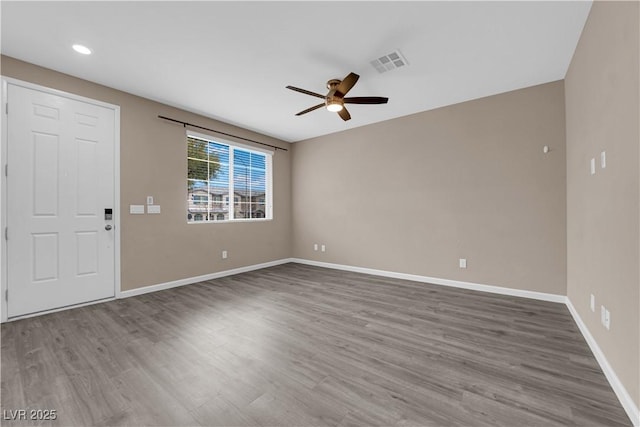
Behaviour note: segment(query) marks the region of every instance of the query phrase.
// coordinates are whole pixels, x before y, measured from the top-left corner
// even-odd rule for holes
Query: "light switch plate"
[[[160,205],[148,205],[147,208],[147,213],[152,214],[159,214],[161,213],[161,209]]]
[[[467,260],[462,258],[460,258],[459,261],[459,267],[463,269],[466,269],[467,267]]]
[[[130,214],[143,214],[145,213],[145,209],[144,205],[130,205]]]
[[[590,171],[591,175],[594,175],[596,172],[596,167],[595,158],[592,158],[590,164]]]
[[[153,205],[154,203],[154,201],[153,196],[147,196],[147,205]]]
[[[601,168],[603,169],[606,168],[606,152],[604,151],[602,151],[600,157]]]

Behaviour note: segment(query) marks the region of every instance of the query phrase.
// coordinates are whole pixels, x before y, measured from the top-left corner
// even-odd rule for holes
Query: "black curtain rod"
[[[231,137],[254,143],[273,148],[279,150],[288,151],[287,149],[272,145],[250,139],[220,131],[205,127],[174,119],[160,115],[158,115],[158,118],[162,119],[181,124],[185,127],[188,126],[209,131]]]

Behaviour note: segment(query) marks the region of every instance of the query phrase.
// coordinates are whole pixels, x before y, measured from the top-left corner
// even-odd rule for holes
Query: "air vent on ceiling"
[[[369,63],[380,73],[384,73],[388,71],[392,70],[408,65],[408,63],[406,59],[399,50],[390,53],[373,60]]]

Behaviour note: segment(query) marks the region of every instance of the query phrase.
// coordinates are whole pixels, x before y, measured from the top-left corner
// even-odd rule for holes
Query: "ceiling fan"
[[[323,95],[303,89],[291,86],[285,88],[305,94],[324,99],[324,103],[319,104],[297,113],[296,117],[315,110],[324,106],[330,111],[337,112],[340,117],[345,121],[350,120],[351,117],[344,104],[384,104],[388,102],[388,98],[384,97],[344,97],[353,87],[359,79],[359,75],[352,72],[342,80],[336,79],[332,79],[327,82],[327,87],[329,91],[327,95]]]

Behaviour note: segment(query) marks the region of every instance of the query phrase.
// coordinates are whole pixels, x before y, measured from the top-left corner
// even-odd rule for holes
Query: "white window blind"
[[[191,223],[256,220],[272,218],[272,152],[247,147],[216,139],[205,135],[189,132],[187,136],[187,221]]]

